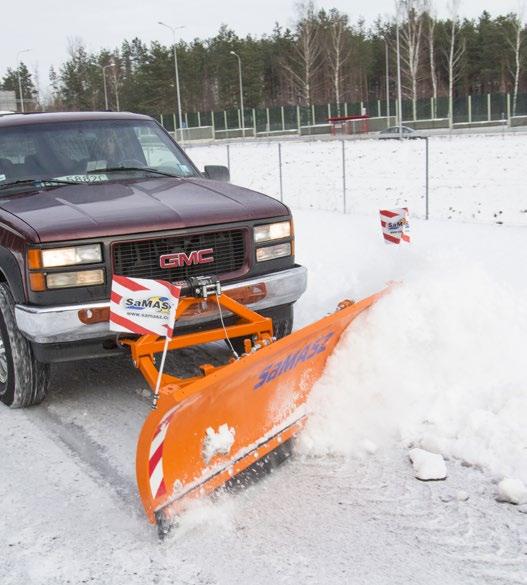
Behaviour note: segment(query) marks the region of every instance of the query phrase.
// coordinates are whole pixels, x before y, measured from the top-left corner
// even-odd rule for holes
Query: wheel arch
[[[7,283],[11,291],[11,293],[16,303],[22,303],[26,301],[26,297],[23,279],[19,264],[14,254],[7,248],[0,246],[0,282]]]

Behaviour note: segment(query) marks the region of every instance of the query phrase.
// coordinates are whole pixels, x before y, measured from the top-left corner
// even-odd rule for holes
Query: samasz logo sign
[[[110,327],[112,331],[130,332],[138,334],[152,334],[172,338],[174,324],[181,288],[163,280],[140,279],[114,275],[112,281],[112,286],[110,304]]]
[[[334,332],[330,332],[309,343],[298,350],[289,354],[282,360],[271,364],[262,371],[257,382],[254,387],[255,390],[274,380],[289,371],[295,369],[298,365],[311,359],[317,355],[325,351],[327,344],[334,334]]]
[[[124,304],[128,310],[142,311],[146,309],[151,309],[158,313],[168,313],[171,307],[171,303],[168,297],[153,296],[148,298],[128,298],[124,299]]]
[[[188,254],[184,252],[173,253],[160,256],[160,267],[164,269],[177,268],[194,265],[205,264],[214,262],[214,256],[213,258],[214,248],[208,248],[206,249],[192,251]]]

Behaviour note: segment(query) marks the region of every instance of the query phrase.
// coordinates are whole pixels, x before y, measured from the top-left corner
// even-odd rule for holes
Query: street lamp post
[[[109,105],[107,85],[106,74],[106,69],[111,68],[115,68],[116,65],[114,61],[111,61],[110,63],[104,66],[100,65],[102,70],[103,80],[104,93],[105,103],[105,109],[109,111]],[[119,100],[117,87],[117,83],[116,78],[114,83],[115,87],[116,97],[117,111],[119,111]]]
[[[104,66],[100,64],[101,70],[102,68],[103,84],[104,92],[105,106],[105,110],[108,110],[109,108],[108,95],[107,88],[106,73],[106,69],[112,66],[112,64],[109,64]]]
[[[245,137],[245,131],[244,108],[243,90],[242,69],[242,65],[240,56],[234,51],[230,51],[230,54],[236,56],[238,60],[239,72],[239,82],[240,100],[241,118],[242,132],[242,136]]]
[[[20,55],[27,52],[31,51],[33,49],[26,49],[19,51],[17,54],[17,72],[19,91],[19,96],[21,111],[23,113],[25,112],[24,103],[23,91],[22,86],[22,82],[20,74]]]
[[[182,110],[181,108],[180,85],[179,80],[178,65],[176,45],[176,30],[180,29],[185,28],[185,26],[173,27],[164,23],[159,20],[158,24],[167,28],[172,31],[173,35],[173,47],[174,57],[175,73],[176,81],[177,103],[179,123],[180,137],[180,141],[183,142]]]

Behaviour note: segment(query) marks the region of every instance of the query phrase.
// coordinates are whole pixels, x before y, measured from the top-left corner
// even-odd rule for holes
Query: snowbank
[[[384,245],[377,223],[328,214],[326,218],[301,216],[298,249],[303,251],[301,260],[310,265],[310,289],[299,317],[304,322],[320,315],[320,308],[331,309],[339,296],[359,298],[381,287],[388,279],[401,281],[345,334],[315,390],[311,406],[314,413],[304,437],[304,448],[310,453],[360,453],[365,439],[381,447],[396,442],[419,447],[490,469],[494,474],[527,480],[527,362],[524,349],[527,331],[525,236],[521,229],[413,222],[413,243],[406,248]],[[341,254],[326,261],[309,251],[318,244],[307,236],[316,229],[323,232],[318,239],[332,238]]]

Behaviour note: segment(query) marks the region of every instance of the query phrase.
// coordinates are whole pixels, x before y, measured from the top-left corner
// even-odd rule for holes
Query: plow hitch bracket
[[[171,351],[209,343],[225,339],[226,335],[230,338],[249,338],[253,347],[262,347],[269,344],[273,338],[272,320],[262,316],[231,298],[226,294],[222,294],[219,281],[196,278],[189,281],[195,296],[188,296],[180,299],[176,315],[176,320],[192,309],[203,310],[209,303],[221,312],[226,312],[235,317],[235,322],[229,325],[199,332],[176,334],[168,343],[168,350]],[[156,365],[155,354],[163,352],[165,339],[153,334],[147,334],[135,339],[121,338],[120,343],[130,348],[132,361],[142,374],[153,391],[155,390],[159,372]],[[213,366],[209,364],[200,364],[202,375],[184,378],[163,373],[160,386],[163,393],[165,387],[174,385],[181,388],[198,380],[226,366]]]

